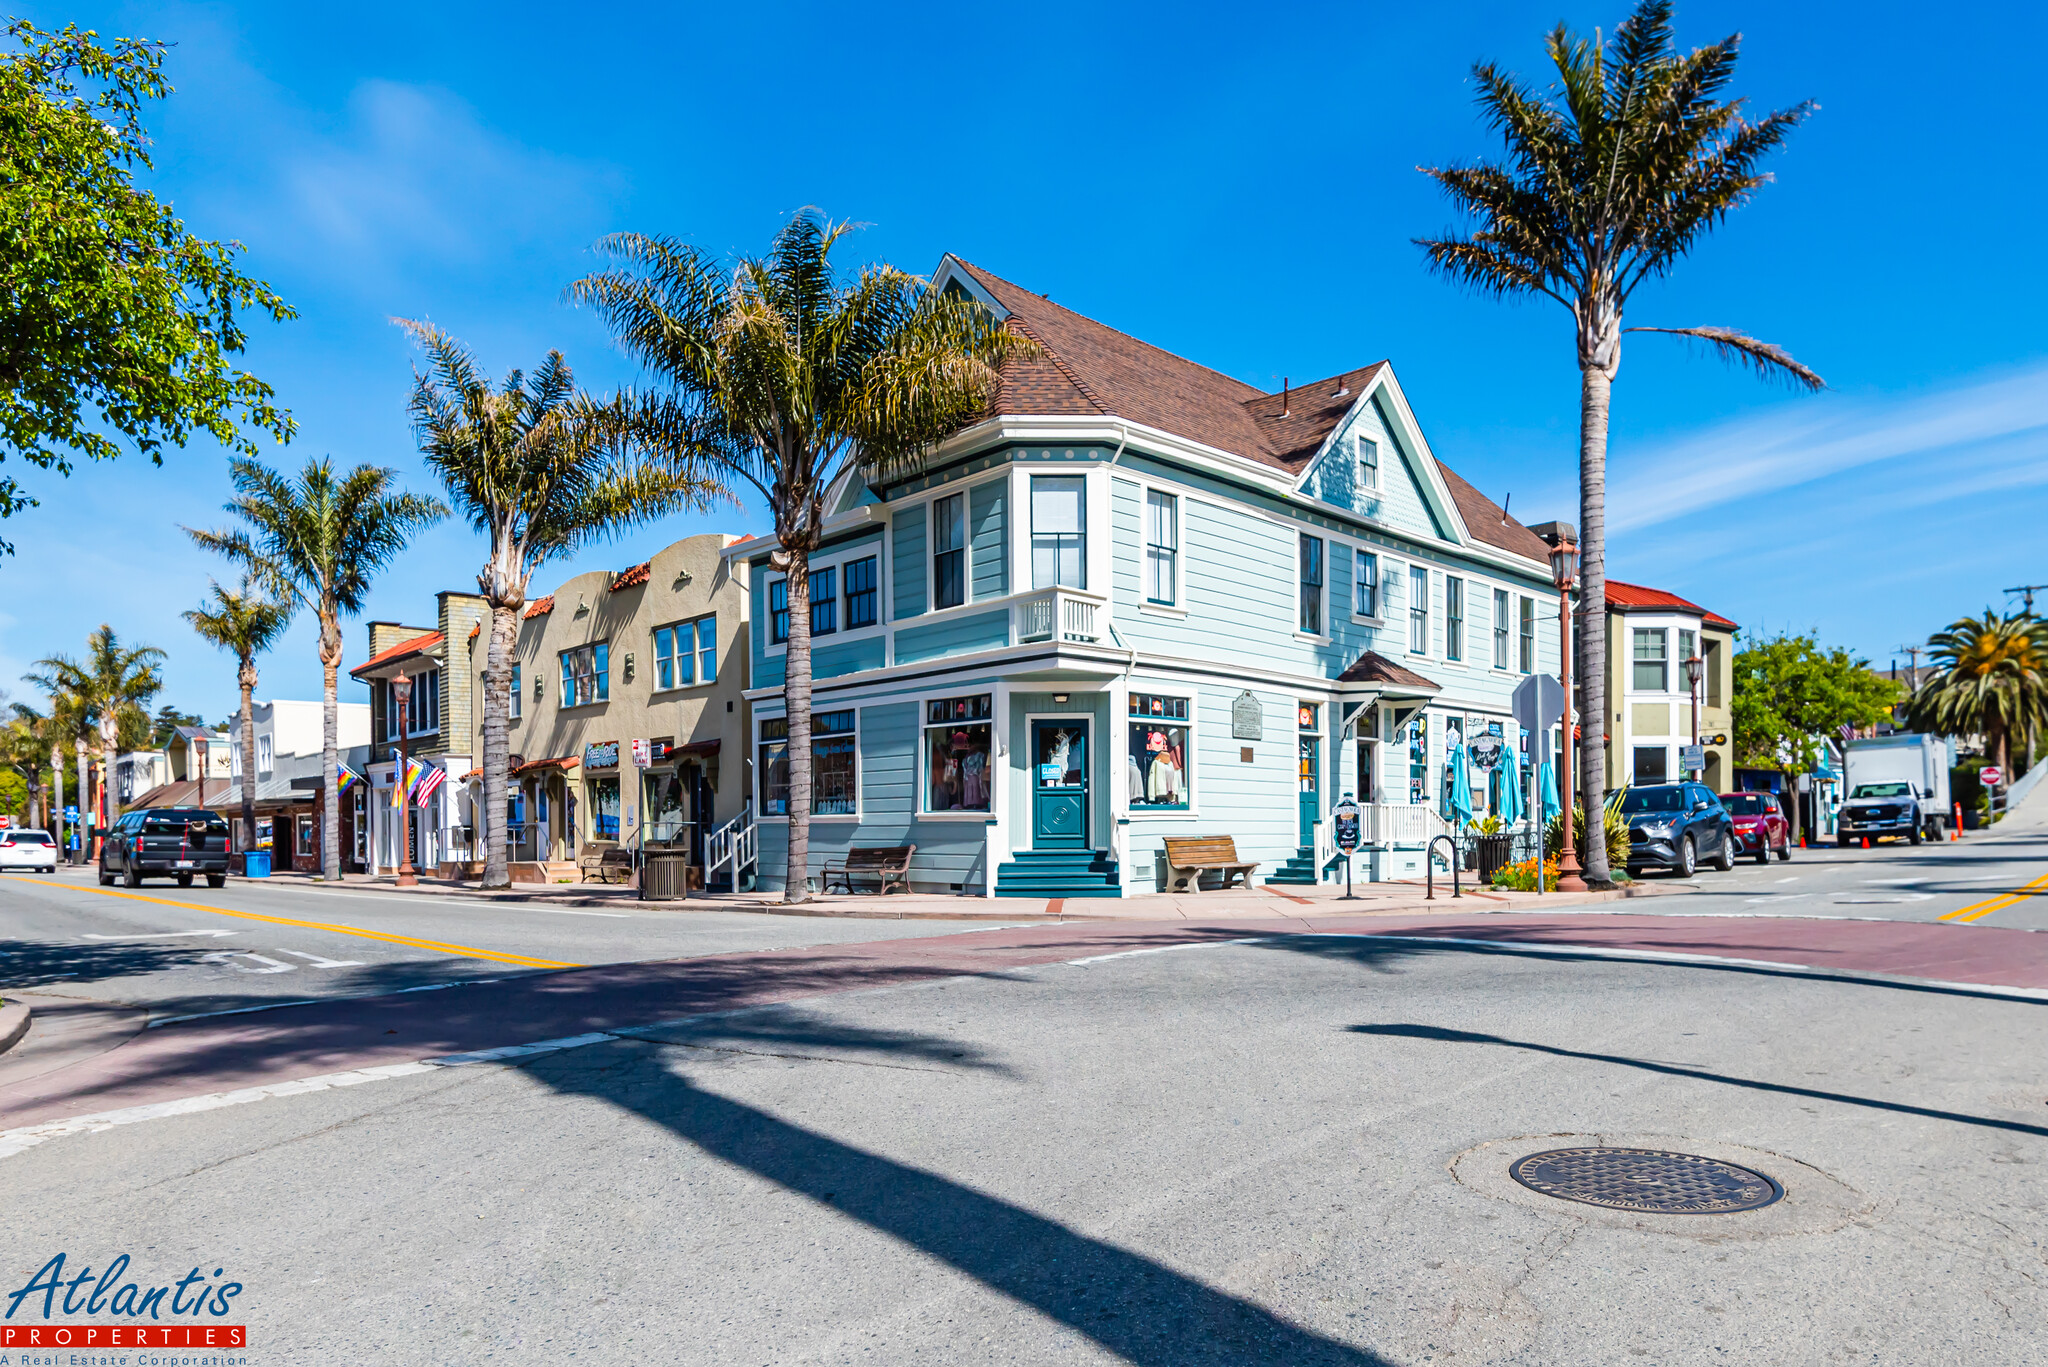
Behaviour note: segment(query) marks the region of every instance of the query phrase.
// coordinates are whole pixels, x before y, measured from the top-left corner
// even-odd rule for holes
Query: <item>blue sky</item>
[[[1114,326],[1267,388],[1390,357],[1439,456],[1525,520],[1576,519],[1577,380],[1568,317],[1556,305],[1479,300],[1425,273],[1410,239],[1453,223],[1418,166],[1491,154],[1467,75],[1480,57],[1541,77],[1540,35],[1555,21],[1612,28],[1621,5],[1476,3],[1454,6],[845,6],[757,2],[743,7],[531,6],[29,5],[34,20],[172,40],[173,98],[153,112],[161,192],[200,234],[245,242],[248,264],[301,310],[297,323],[257,326],[246,365],[276,386],[301,435],[269,458],[291,466],[318,454],[391,465],[426,489],[403,413],[413,355],[389,317],[432,318],[502,371],[560,347],[592,388],[634,378],[592,319],[559,302],[599,235],[618,228],[679,234],[713,250],[757,250],[800,205],[868,223],[860,252],[928,272],[948,249]],[[1629,322],[1733,325],[1784,345],[1831,381],[1826,395],[1797,397],[1660,337],[1630,338],[1613,402],[1611,575],[1683,592],[1752,628],[1815,630],[1878,660],[2019,583],[2048,579],[2048,345],[2042,257],[2028,249],[2048,187],[2028,59],[2048,38],[2040,6],[1989,6],[1965,22],[1930,23],[1924,6],[1691,2],[1677,12],[1683,45],[1745,33],[1739,88],[1759,110],[1813,98],[1822,108],[1771,166],[1779,178],[1667,281],[1638,293]],[[217,523],[226,491],[222,453],[198,443],[156,467],[132,458],[57,480],[7,462],[44,504],[0,529],[19,549],[0,569],[0,687],[49,650],[75,651],[98,622],[170,651],[166,700],[218,719],[234,707],[232,664],[204,648],[179,619],[216,571],[176,526]],[[375,593],[367,616],[431,622],[433,590],[471,587],[483,548],[466,526],[443,525]],[[735,507],[641,531],[539,575],[537,588],[597,566],[624,567],[699,529],[764,530],[760,509]],[[262,696],[319,696],[314,631],[304,621],[263,665]],[[349,625],[348,663],[364,658],[364,630]]]

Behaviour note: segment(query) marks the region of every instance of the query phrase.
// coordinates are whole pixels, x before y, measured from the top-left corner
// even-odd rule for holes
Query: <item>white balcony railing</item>
[[[1394,845],[1423,845],[1436,836],[1449,833],[1448,824],[1432,807],[1421,805],[1375,803],[1363,805],[1363,840],[1370,845],[1384,847]]]
[[[1056,640],[1096,644],[1101,638],[1098,623],[1098,611],[1106,601],[1099,596],[1072,589],[1058,588],[1038,591],[1018,598],[1013,607],[1014,638],[1021,644]]]

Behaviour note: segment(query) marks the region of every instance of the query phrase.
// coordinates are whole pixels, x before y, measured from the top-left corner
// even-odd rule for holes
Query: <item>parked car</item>
[[[35,829],[7,829],[0,832],[0,868],[24,868],[45,872],[55,872],[59,854],[56,843],[49,833]]]
[[[1789,861],[1791,857],[1789,821],[1776,795],[1766,792],[1740,792],[1721,795],[1721,803],[1731,816],[1738,854],[1752,854],[1759,864],[1767,863],[1773,852],[1782,861]]]
[[[103,842],[98,867],[100,885],[113,884],[117,873],[128,888],[138,887],[145,876],[174,876],[181,887],[190,887],[196,875],[205,874],[209,887],[224,887],[229,863],[229,825],[220,815],[200,808],[153,808],[127,813],[116,822]]]
[[[1736,851],[1733,820],[1714,793],[1701,783],[1683,782],[1631,787],[1622,798],[1618,809],[1629,825],[1628,873],[1633,877],[1650,868],[1670,869],[1681,877],[1691,877],[1704,855],[1721,871],[1732,869]]]

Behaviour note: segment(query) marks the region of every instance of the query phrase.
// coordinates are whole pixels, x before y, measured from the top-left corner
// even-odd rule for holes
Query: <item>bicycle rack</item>
[[[1433,882],[1434,872],[1433,855],[1436,842],[1450,843],[1452,852],[1448,860],[1452,875],[1454,899],[1462,897],[1458,877],[1460,860],[1458,847],[1454,838],[1448,835],[1438,835],[1429,842],[1425,852],[1426,880],[1426,900],[1433,900]]]

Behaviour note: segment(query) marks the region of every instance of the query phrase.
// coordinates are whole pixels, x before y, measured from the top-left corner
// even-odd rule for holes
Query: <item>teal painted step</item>
[[[1269,884],[1294,885],[1314,885],[1319,881],[1315,867],[1313,846],[1298,847],[1295,854],[1278,866],[1264,881]]]
[[[1022,851],[998,868],[995,895],[1040,898],[1112,898],[1121,897],[1117,866],[1093,850],[1067,851]]]

